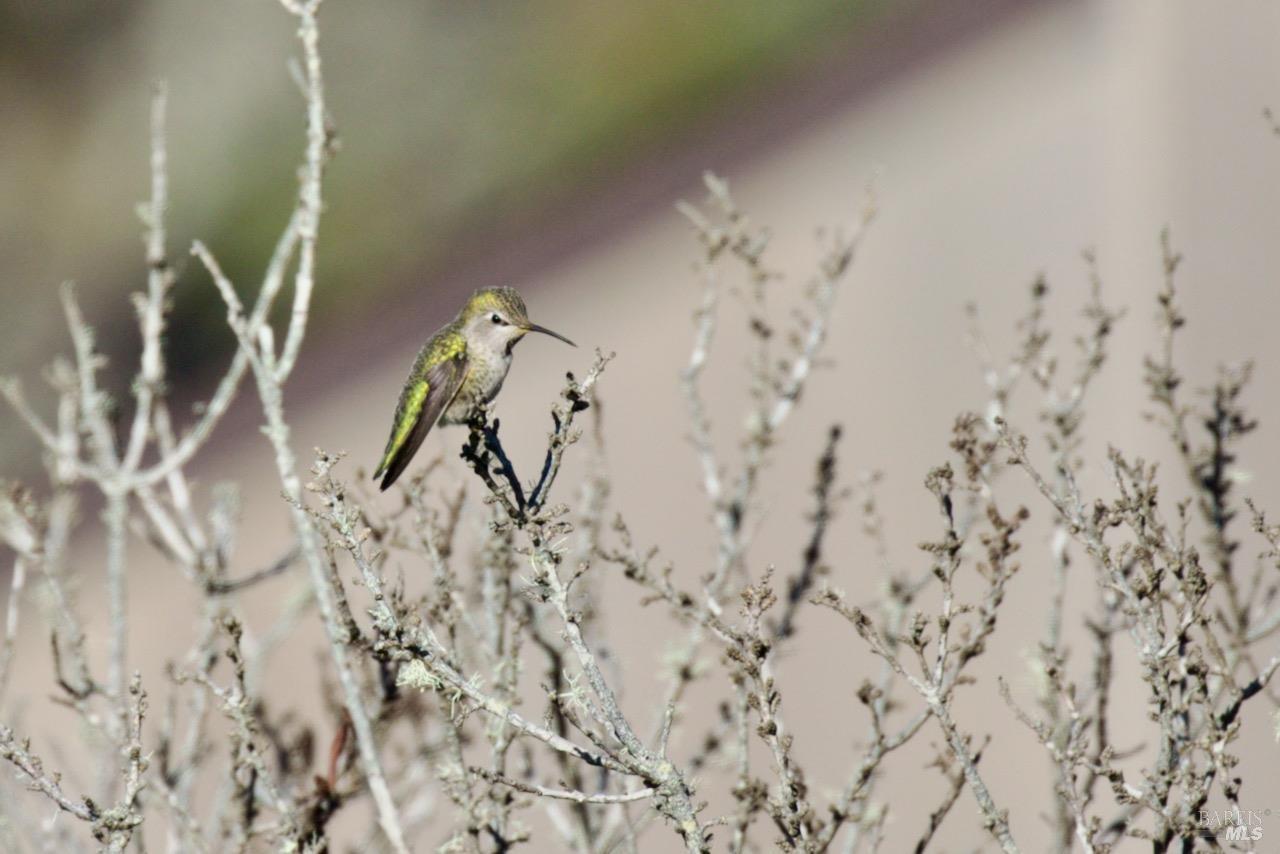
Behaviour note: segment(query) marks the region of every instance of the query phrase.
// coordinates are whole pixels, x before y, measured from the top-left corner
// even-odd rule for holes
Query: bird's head
[[[508,351],[529,332],[540,332],[574,346],[573,342],[557,333],[530,321],[524,301],[512,287],[479,289],[469,299],[462,313],[463,329],[469,343],[475,343],[496,352]]]

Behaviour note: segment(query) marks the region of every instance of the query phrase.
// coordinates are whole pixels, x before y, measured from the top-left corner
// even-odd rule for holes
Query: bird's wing
[[[381,461],[373,477],[383,477],[379,488],[385,491],[394,483],[407,466],[431,428],[461,388],[468,367],[465,355],[460,353],[457,357],[439,361],[417,379],[406,384],[399,400],[391,433]]]

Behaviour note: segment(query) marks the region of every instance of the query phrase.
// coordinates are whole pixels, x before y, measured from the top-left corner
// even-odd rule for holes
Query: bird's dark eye
[[[499,314],[495,313],[491,315],[491,319],[494,324],[502,325],[504,322],[503,318]]]

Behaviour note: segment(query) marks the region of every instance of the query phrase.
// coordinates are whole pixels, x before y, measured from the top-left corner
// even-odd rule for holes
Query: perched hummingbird
[[[576,347],[568,338],[529,321],[524,301],[513,288],[501,287],[475,291],[455,318],[431,336],[418,355],[400,395],[389,440],[373,479],[381,478],[380,490],[387,490],[402,473],[434,424],[464,424],[478,407],[492,400],[499,392],[510,367],[514,346],[529,332],[541,332]]]

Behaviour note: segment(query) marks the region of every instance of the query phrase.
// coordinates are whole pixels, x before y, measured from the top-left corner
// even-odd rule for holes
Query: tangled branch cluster
[[[1279,628],[1280,527],[1246,504],[1267,551],[1250,574],[1243,566],[1235,489],[1237,444],[1255,425],[1241,407],[1249,367],[1226,368],[1202,405],[1186,401],[1173,355],[1184,320],[1173,283],[1179,259],[1165,242],[1166,283],[1158,298],[1164,347],[1146,363],[1147,388],[1184,468],[1187,499],[1172,504],[1158,493],[1156,466],[1113,449],[1108,459],[1112,494],[1087,496],[1080,485],[1085,404],[1121,314],[1103,304],[1097,268],[1074,369],[1051,349],[1044,282],[1036,282],[1014,355],[997,361],[974,322],[973,341],[991,392],[984,412],[955,420],[950,460],[927,472],[939,526],[919,573],[893,573],[873,604],[855,605],[835,587],[825,540],[848,497],[879,554],[889,553],[871,474],[845,490],[838,466],[842,429],[832,426],[814,468],[808,524],[791,573],[757,565],[751,550],[764,473],[821,357],[834,301],[874,212],[870,205],[854,231],[828,234],[798,312],[780,323],[767,298],[793,281],[769,265],[768,236],[739,209],[724,181],[708,176],[706,204],[681,206],[701,245],[694,340],[682,382],[706,510],[715,530],[715,556],[696,584],[639,542],[611,502],[600,427],[596,395],[609,359],[600,353],[554,404],[546,454],[537,478],[523,478],[501,444],[499,422],[483,410],[471,420],[460,456],[471,474],[456,484],[438,460],[404,483],[388,509],[342,479],[342,455],[318,452],[304,481],[284,414],[282,388],[297,364],[311,300],[324,168],[335,142],[324,103],[315,0],[282,0],[299,25],[307,132],[297,203],[248,309],[206,245],[192,247],[222,297],[239,350],[197,420],[179,433],[168,409],[163,345],[174,278],[166,247],[165,93],[156,98],[152,134],[152,197],[146,208],[148,282],[136,301],[143,345],[128,428],[119,434],[98,375],[104,365],[70,287],[62,293],[75,354],[48,372],[58,403],[55,421],[44,421],[12,380],[0,389],[43,446],[51,486],[47,498],[13,484],[0,495],[0,536],[14,555],[0,656],[0,710],[31,586],[40,589],[56,699],[80,716],[84,743],[58,749],[96,755],[97,779],[72,789],[14,729],[0,725],[0,755],[11,767],[0,803],[0,844],[7,850],[255,850],[328,851],[337,815],[349,815],[363,845],[393,850],[504,851],[524,843],[580,852],[651,851],[663,824],[687,850],[875,851],[893,808],[880,793],[897,751],[934,733],[945,794],[918,829],[916,851],[929,849],[967,791],[991,840],[1011,853],[1030,818],[1010,815],[982,773],[990,735],[965,731],[954,712],[975,689],[974,665],[999,631],[1007,589],[1033,570],[1051,580],[1036,710],[1022,709],[1002,681],[1001,693],[1056,769],[1047,796],[1057,850],[1107,851],[1126,837],[1189,850],[1203,837],[1202,810],[1216,798],[1238,807],[1242,785],[1231,750],[1246,709],[1266,698],[1280,655],[1265,655]],[[820,736],[792,728],[778,674],[793,637],[826,609],[881,665],[854,690],[865,724],[842,784],[814,780],[795,745]],[[185,472],[217,425],[245,375],[253,377],[295,545],[267,568],[234,577],[237,494],[225,486],[200,495]],[[201,597],[194,643],[157,685],[129,667],[128,556],[142,538],[166,557]],[[600,573],[619,571],[643,604],[664,610],[682,626],[662,695],[643,721],[623,703],[600,612]],[[749,333],[747,418],[731,455],[713,437],[703,378],[731,299],[742,309]],[[100,580],[67,564],[77,507],[90,489],[101,495],[106,544],[102,582],[110,614],[105,673],[92,666],[78,593]],[[279,709],[261,674],[282,641],[314,618],[327,635],[326,690],[311,709]],[[1113,744],[1109,726],[1116,646],[1131,643],[1151,708],[1150,751]],[[1003,498],[1015,478],[1033,484],[1055,529],[1043,561],[1020,568],[1028,510]],[[242,605],[266,578],[302,575],[277,624],[257,631]],[[1010,423],[1013,399],[1028,385],[1039,398],[1044,450]],[[1078,613],[1065,608],[1068,578],[1080,571],[1094,579],[1095,602]],[[572,500],[557,485],[568,453],[586,453],[587,473]],[[280,347],[268,318],[292,268],[293,304]],[[1094,644],[1086,661],[1074,660],[1063,627],[1084,623]],[[710,729],[690,709],[694,688],[718,696]],[[41,798],[88,829],[29,808]],[[472,550],[462,532],[478,520],[485,534]],[[151,695],[165,696],[163,718],[149,718]],[[431,583],[411,594],[404,569]],[[300,721],[325,717],[328,732]]]

